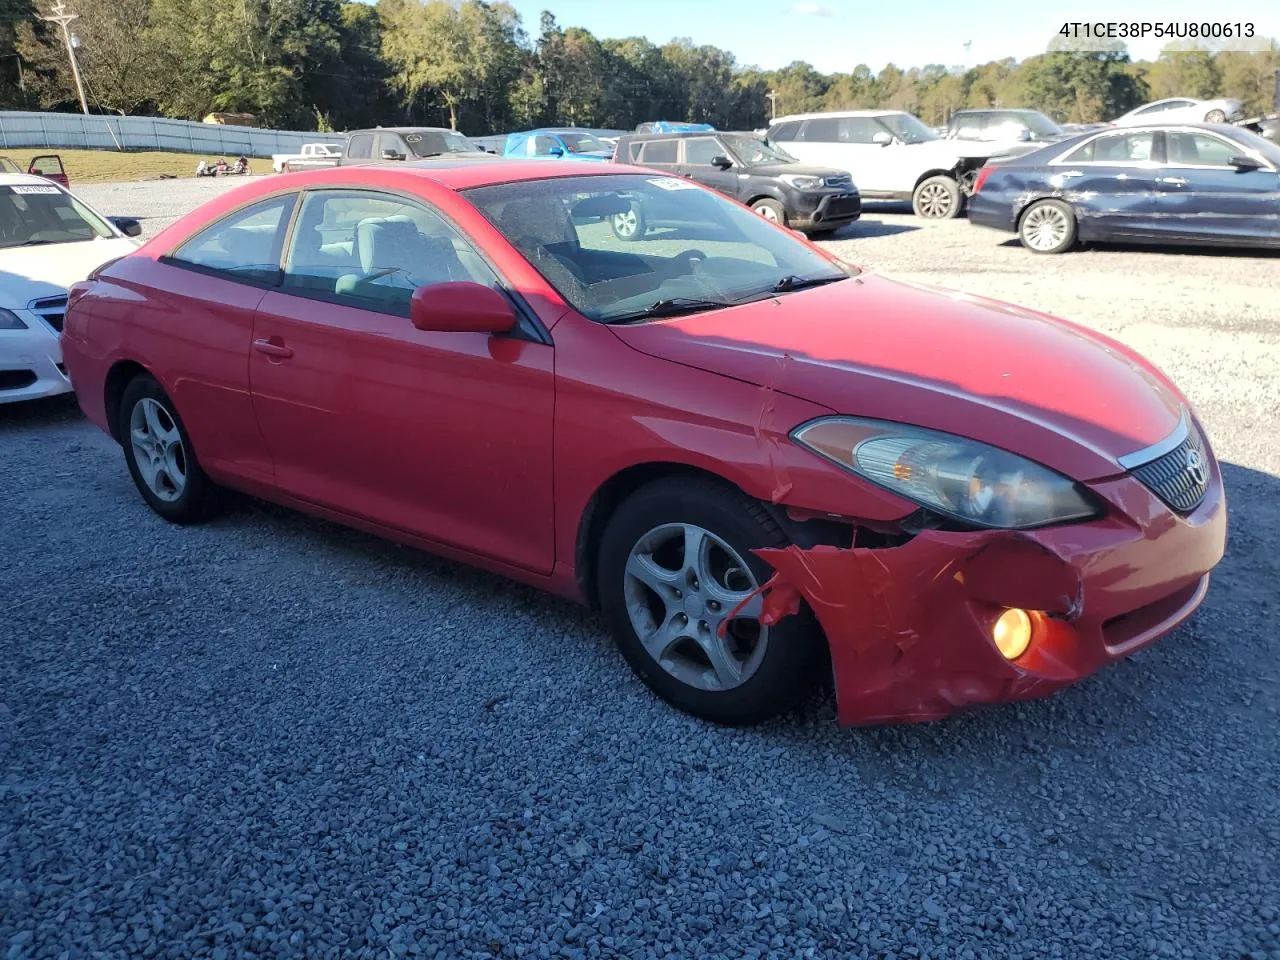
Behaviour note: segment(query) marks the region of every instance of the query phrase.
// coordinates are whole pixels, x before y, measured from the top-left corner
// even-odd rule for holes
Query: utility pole
[[[70,32],[68,27],[69,23],[78,18],[78,15],[66,11],[65,0],[58,0],[53,9],[53,14],[39,19],[59,24],[63,36],[70,62],[76,87],[83,113],[89,115],[84,88]]]
[[[776,104],[777,94],[772,90],[768,90],[765,96],[769,99],[771,106],[771,120],[776,118]]]

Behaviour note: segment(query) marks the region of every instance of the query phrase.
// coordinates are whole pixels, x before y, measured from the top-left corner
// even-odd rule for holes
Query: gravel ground
[[[1047,701],[984,710],[919,728],[838,729],[829,697],[819,695],[799,713],[753,731],[718,730],[671,711],[634,680],[592,615],[528,589],[281,509],[246,502],[206,527],[177,529],[152,516],[131,486],[119,450],[64,402],[0,408],[0,541],[5,545],[0,615],[0,946],[10,957],[241,956],[1039,958],[1280,958],[1280,679],[1276,633],[1280,499],[1280,262],[1277,257],[1096,250],[1043,259],[963,222],[930,225],[875,210],[834,242],[845,256],[887,273],[1015,300],[1082,321],[1141,348],[1188,389],[1224,459],[1232,510],[1231,546],[1200,615],[1160,644]],[[84,188],[83,195],[107,214],[147,214],[148,233],[224,183],[189,182]]]

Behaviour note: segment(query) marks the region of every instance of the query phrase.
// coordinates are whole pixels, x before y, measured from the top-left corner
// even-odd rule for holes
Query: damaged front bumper
[[[1103,519],[1026,531],[991,530],[967,532],[923,531],[901,546],[883,548],[793,547],[757,551],[778,572],[765,589],[765,623],[798,610],[802,596],[820,621],[829,643],[841,723],[848,725],[935,720],[967,706],[1044,697],[1153,642],[1193,614],[1206,593],[1210,571],[1224,555],[1227,506],[1216,463],[1206,496],[1191,515],[1176,515],[1130,475],[1089,485],[1112,508]],[[1013,661],[1005,659],[991,638],[995,619],[1010,606],[1030,611],[1035,625],[1030,647]]]

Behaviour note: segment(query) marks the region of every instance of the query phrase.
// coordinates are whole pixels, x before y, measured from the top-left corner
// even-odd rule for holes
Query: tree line
[[[706,122],[723,129],[753,129],[767,124],[772,108],[779,114],[835,109],[885,107],[912,111],[931,124],[942,124],[957,108],[997,106],[1039,108],[1063,123],[1107,120],[1149,100],[1169,96],[1234,97],[1250,115],[1272,111],[1280,44],[1262,52],[1165,50],[1156,61],[1133,61],[1119,41],[1105,51],[1082,51],[1056,36],[1044,54],[1018,61],[1008,58],[965,69],[937,64],[903,69],[890,65],[876,73],[863,63],[845,73],[823,74],[801,60],[775,71],[740,65],[729,51],[679,38],[660,46],[640,37],[602,39],[579,27],[563,27],[545,11],[532,37],[509,3],[480,0],[380,0],[374,5],[349,0],[68,0],[88,100],[93,111],[199,119],[212,111],[252,113],[263,127],[338,131],[381,124],[445,125],[475,135],[553,124],[628,129],[642,121],[660,119]],[[46,0],[0,0],[0,108],[74,110],[78,103],[60,31],[37,16],[48,12]]]

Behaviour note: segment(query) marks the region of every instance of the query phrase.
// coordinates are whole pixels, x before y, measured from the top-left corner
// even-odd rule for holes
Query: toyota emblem
[[[1187,473],[1197,486],[1203,486],[1207,480],[1207,473],[1204,458],[1197,449],[1189,449],[1186,456],[1185,469]]]

